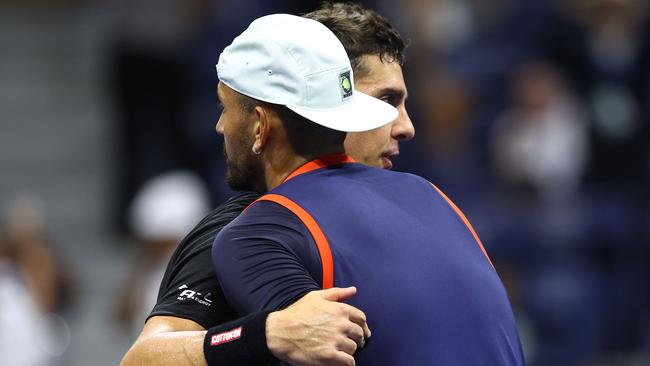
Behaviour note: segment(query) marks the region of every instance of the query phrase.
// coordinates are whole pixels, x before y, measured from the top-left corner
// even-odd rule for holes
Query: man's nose
[[[404,107],[399,110],[399,115],[395,121],[393,121],[391,131],[391,137],[397,140],[406,141],[411,140],[415,135],[415,129],[409,116]]]

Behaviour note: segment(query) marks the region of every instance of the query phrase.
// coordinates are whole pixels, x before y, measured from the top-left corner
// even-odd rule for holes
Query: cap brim
[[[329,109],[315,109],[291,106],[286,106],[298,114],[320,125],[336,130],[346,132],[359,132],[371,130],[382,126],[396,119],[398,115],[398,110],[389,104],[354,89],[354,99],[350,102],[341,107]]]

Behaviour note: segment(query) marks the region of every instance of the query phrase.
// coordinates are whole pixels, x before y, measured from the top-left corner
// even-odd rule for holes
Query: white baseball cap
[[[153,177],[141,187],[130,206],[129,211],[129,223],[133,232],[138,238],[154,240],[166,239],[181,240],[210,209],[207,203],[209,199],[209,192],[204,182],[196,174],[186,171],[173,171]]]
[[[347,132],[367,131],[384,125],[397,118],[398,112],[393,106],[354,89],[354,76],[346,51],[336,36],[326,27],[317,21],[287,14],[275,14],[258,18],[221,53],[216,67],[219,80],[232,89],[249,97],[266,102],[285,106],[300,115],[318,124],[336,130]]]

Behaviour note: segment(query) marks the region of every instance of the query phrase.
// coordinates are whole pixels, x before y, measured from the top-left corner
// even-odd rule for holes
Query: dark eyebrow
[[[381,89],[375,94],[379,97],[385,96],[388,95],[400,99],[404,98],[405,99],[409,96],[407,95],[406,95],[405,91],[401,89],[389,87]]]

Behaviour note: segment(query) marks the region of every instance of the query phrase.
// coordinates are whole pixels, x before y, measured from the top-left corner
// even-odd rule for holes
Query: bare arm
[[[365,320],[365,315],[359,310],[341,302],[357,293],[355,288],[316,291],[308,294],[287,309],[269,314],[266,323],[266,339],[269,350],[276,357],[291,364],[302,366],[337,365],[354,365],[354,360],[352,356],[358,347],[363,346],[365,338],[369,337],[370,333]],[[203,352],[203,344],[206,331],[198,324],[189,320],[167,316],[155,316],[148,320],[141,334],[122,360],[121,366],[144,365],[177,365],[184,366],[207,365]]]
[[[190,320],[169,316],[154,316],[148,320],[138,338],[123,358],[121,364],[122,366],[151,365],[167,366],[168,365],[190,366],[207,365],[203,353],[203,340],[207,331],[200,325]]]

